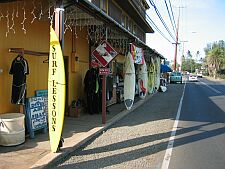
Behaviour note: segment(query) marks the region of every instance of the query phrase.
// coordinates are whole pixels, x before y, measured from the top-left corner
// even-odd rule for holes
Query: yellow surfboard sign
[[[48,115],[49,129],[49,133],[51,149],[52,152],[56,152],[59,144],[60,139],[62,132],[64,120],[65,106],[65,76],[64,61],[62,51],[59,40],[52,26],[50,26],[50,46],[49,61],[48,82]]]

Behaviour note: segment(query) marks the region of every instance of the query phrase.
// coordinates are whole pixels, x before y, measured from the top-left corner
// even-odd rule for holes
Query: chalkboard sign
[[[26,107],[26,122],[27,126],[30,136],[30,138],[34,138],[34,131],[36,131],[42,129],[43,129],[45,133],[47,130],[47,121],[48,117],[47,116],[48,113],[47,112],[48,107],[47,106],[47,102],[48,98],[46,97],[29,97],[31,98],[27,98]]]
[[[36,89],[35,94],[37,97],[43,96],[46,96],[47,98],[48,94],[48,90],[37,90]]]

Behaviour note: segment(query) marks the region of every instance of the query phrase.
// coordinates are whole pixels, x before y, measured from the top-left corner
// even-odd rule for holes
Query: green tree
[[[194,73],[196,69],[200,69],[199,70],[201,69],[201,64],[197,63],[196,62],[192,57],[192,55],[190,51],[188,50],[186,58],[185,56],[182,56],[182,71],[187,71],[191,73]]]
[[[204,50],[206,55],[206,63],[205,63],[208,70],[209,75],[215,77],[217,77],[220,70],[225,68],[225,44],[223,40],[218,41],[220,42],[214,42],[210,44],[207,44],[207,46]]]

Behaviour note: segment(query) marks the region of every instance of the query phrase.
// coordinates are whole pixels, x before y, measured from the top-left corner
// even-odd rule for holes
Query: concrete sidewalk
[[[105,125],[101,125],[101,114],[97,114],[93,115],[85,114],[78,118],[73,118],[67,117],[65,118],[63,134],[64,139],[64,143],[63,147],[60,152],[56,153],[51,153],[50,148],[48,133],[36,133],[34,139],[27,138],[24,144],[16,146],[10,147],[6,147],[0,146],[0,169],[10,169],[14,168],[18,169],[39,168],[44,168],[48,164],[52,163],[72,152],[80,146],[89,140],[105,130],[117,121],[140,106],[153,95],[148,95],[145,100],[141,100],[137,99],[132,109],[130,110],[125,110],[124,103],[114,105],[109,107],[109,113],[107,113],[107,121]]]

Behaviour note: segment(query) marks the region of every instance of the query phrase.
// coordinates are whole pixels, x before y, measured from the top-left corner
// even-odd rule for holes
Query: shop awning
[[[169,66],[162,64],[161,63],[160,70],[161,73],[172,72],[172,70]]]

